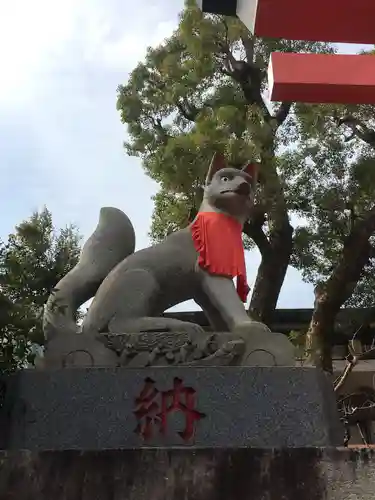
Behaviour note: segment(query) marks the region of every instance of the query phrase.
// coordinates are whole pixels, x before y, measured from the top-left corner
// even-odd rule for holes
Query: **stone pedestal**
[[[373,500],[375,487],[375,465],[372,455],[366,450],[324,450],[314,448],[310,449],[270,450],[243,449],[167,450],[134,450],[87,452],[72,452],[64,451],[38,453],[22,452],[0,452],[0,500],[217,500],[342,500],[346,498],[353,500]]]
[[[323,497],[331,480],[329,474],[335,470],[337,458],[326,457],[319,447],[333,450],[333,446],[341,444],[343,436],[337,413],[331,381],[320,371],[312,368],[251,367],[163,368],[146,369],[112,368],[75,368],[45,371],[27,370],[5,379],[5,393],[0,412],[0,474],[0,500],[191,500],[259,500],[344,498],[340,496]]]
[[[58,450],[79,450],[130,449],[146,447],[168,448],[173,447],[194,448],[266,448],[338,446],[343,443],[343,433],[339,421],[331,381],[320,371],[314,368],[252,367],[163,368],[146,369],[78,368],[50,371],[26,370],[7,379],[5,398],[1,412],[0,448],[11,450],[25,449],[33,451]]]

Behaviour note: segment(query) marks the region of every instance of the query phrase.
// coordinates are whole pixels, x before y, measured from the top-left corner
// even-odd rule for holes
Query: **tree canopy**
[[[296,229],[293,263],[302,270],[305,279],[315,284],[325,282],[341,258],[344,246],[357,223],[371,216],[374,205],[375,183],[375,155],[374,106],[329,106],[325,105],[313,106],[300,105],[296,108],[299,115],[299,147],[286,157],[287,166],[284,170],[288,195],[295,202],[296,212],[305,223]],[[374,300],[373,294],[374,256],[371,249],[360,278],[346,301],[346,305],[365,307],[373,306]],[[369,236],[369,245],[373,247],[373,237]]]
[[[245,225],[246,243],[248,247],[254,242],[261,255],[261,262],[251,296],[250,314],[267,322],[275,307],[288,265],[292,263],[302,271],[304,279],[316,285],[317,298],[327,297],[327,282],[335,299],[327,302],[325,315],[330,317],[323,328],[330,329],[336,312],[344,303],[367,304],[372,300],[372,204],[375,133],[372,129],[374,106],[329,106],[286,103],[268,103],[267,70],[270,53],[276,51],[335,53],[335,48],[331,44],[254,38],[237,19],[213,15],[203,15],[193,0],[187,0],[176,31],[158,47],[149,49],[145,58],[132,72],[127,83],[119,86],[117,106],[123,123],[129,127],[125,146],[128,154],[140,157],[146,173],[160,184],[160,190],[156,196],[151,231],[154,240],[160,240],[169,232],[186,225],[199,207],[206,170],[213,152],[222,151],[234,166],[253,160],[261,163],[260,184],[256,209],[251,220]]]
[[[15,232],[9,235],[8,240],[0,243],[0,369],[13,369],[23,365],[27,361],[32,359],[31,343],[43,344],[42,317],[43,307],[50,293],[58,281],[77,263],[80,251],[80,242],[81,238],[76,228],[71,226],[56,231],[53,225],[52,215],[46,208],[41,211],[33,213],[29,219],[22,222],[15,228]]]
[[[128,153],[140,157],[147,174],[159,183],[161,188],[155,199],[155,207],[150,234],[157,241],[169,232],[187,224],[189,217],[198,209],[202,196],[202,188],[206,170],[213,152],[222,151],[234,166],[252,160],[261,162],[261,189],[256,213],[244,232],[255,242],[262,256],[262,261],[252,295],[250,309],[253,315],[266,320],[275,307],[292,251],[292,228],[289,221],[288,206],[283,191],[283,181],[278,167],[280,151],[294,146],[288,131],[294,118],[290,103],[280,103],[274,106],[267,103],[267,68],[269,55],[273,50],[294,51],[333,52],[328,44],[254,39],[238,20],[216,16],[203,16],[193,1],[188,1],[176,32],[160,46],[149,50],[145,61],[138,64],[130,76],[128,83],[118,87],[118,105],[123,123],[128,125],[129,137],[125,145]]]
[[[288,116],[290,104],[269,106],[264,97],[267,92],[267,69],[269,56],[272,51],[288,51],[333,52],[332,47],[327,44],[254,39],[239,21],[219,16],[203,16],[193,1],[189,1],[185,10],[181,15],[179,27],[167,41],[158,47],[149,49],[145,61],[138,64],[130,76],[128,83],[118,87],[118,106],[122,121],[128,125],[129,139],[124,143],[128,154],[140,157],[147,173],[161,185],[161,191],[157,194],[151,234],[156,241],[162,239],[171,227],[175,228],[185,224],[191,210],[197,208],[201,200],[203,183],[207,167],[213,152],[223,151],[233,164],[241,164],[251,159],[258,160],[265,156],[265,149],[269,148],[268,155],[272,157],[280,146],[285,147],[293,142],[288,135],[288,127],[281,135],[278,130]]]

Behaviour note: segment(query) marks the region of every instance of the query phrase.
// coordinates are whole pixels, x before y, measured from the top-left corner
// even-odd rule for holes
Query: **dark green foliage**
[[[344,245],[353,231],[355,224],[371,215],[371,211],[375,205],[375,140],[371,144],[371,133],[375,124],[373,117],[375,109],[373,106],[315,106],[299,105],[296,110],[298,121],[293,133],[298,138],[298,149],[284,155],[282,159],[283,176],[285,180],[285,192],[290,206],[302,220],[296,229],[294,240],[295,250],[292,262],[301,270],[305,279],[315,284],[326,281],[342,256]],[[373,296],[375,263],[372,251],[358,283],[346,304],[360,307],[373,306],[374,300]],[[367,133],[363,133],[361,126],[365,127]],[[373,237],[369,239],[373,247]],[[362,124],[357,127],[353,122]]]
[[[75,227],[71,226],[56,232],[53,226],[51,214],[46,208],[40,212],[36,212],[28,219],[17,226],[14,233],[9,235],[8,240],[0,243],[0,370],[13,369],[19,367],[25,363],[32,361],[31,343],[43,344],[42,319],[43,307],[52,289],[57,283],[77,262],[80,250],[80,236]]]
[[[158,47],[149,49],[145,61],[138,64],[131,74],[127,85],[119,85],[117,106],[123,123],[128,125],[129,138],[125,144],[128,154],[141,157],[146,173],[161,185],[161,190],[157,197],[151,230],[152,239],[158,240],[165,235],[169,227],[177,228],[186,223],[190,211],[199,206],[204,178],[209,161],[214,151],[223,151],[232,163],[240,165],[252,159],[259,160],[270,128],[275,130],[270,134],[276,141],[271,148],[276,151],[279,140],[276,134],[278,125],[265,105],[261,95],[266,89],[267,76],[266,71],[270,52],[275,50],[296,51],[331,52],[332,48],[328,44],[253,39],[241,23],[236,20],[217,16],[202,16],[194,1],[188,1],[180,19],[180,23],[173,36]],[[167,205],[175,207],[166,211],[159,208]],[[277,105],[273,111],[280,109]]]

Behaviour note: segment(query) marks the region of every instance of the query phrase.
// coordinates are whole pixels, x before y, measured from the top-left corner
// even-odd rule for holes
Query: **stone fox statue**
[[[72,332],[75,328],[74,315],[78,307],[94,295],[94,299],[83,322],[82,333],[92,335],[133,331],[135,320],[149,321],[158,317],[166,323],[174,320],[160,317],[165,310],[181,302],[192,299],[204,310],[214,330],[232,332],[242,336],[250,334],[253,328],[262,328],[267,331],[265,326],[252,321],[247,314],[244,305],[248,291],[241,234],[243,225],[249,217],[253,206],[257,172],[254,166],[250,165],[241,170],[226,166],[223,156],[215,154],[208,170],[203,200],[197,216],[189,226],[170,235],[162,242],[134,253],[135,241],[134,230],[128,218],[121,211],[111,208],[102,208],[98,227],[83,248],[80,260],[76,267],[59,282],[45,307],[44,327],[47,338],[58,332]],[[237,289],[232,281],[237,277]]]

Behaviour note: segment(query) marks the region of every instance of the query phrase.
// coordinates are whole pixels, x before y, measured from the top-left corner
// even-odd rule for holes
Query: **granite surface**
[[[315,448],[311,449],[269,450],[244,449],[166,450],[132,450],[92,452],[46,452],[42,453],[16,452],[0,452],[0,500],[230,500],[373,500],[375,488],[375,465],[373,456],[368,450],[323,450]]]
[[[25,370],[7,380],[7,391],[0,414],[0,448],[12,450],[25,449],[34,451],[55,450],[100,450],[150,447],[239,448],[243,447],[272,448],[342,445],[343,439],[342,429],[339,423],[331,383],[323,373],[313,368],[210,367],[209,368],[181,368],[121,369],[80,368],[51,371]]]

